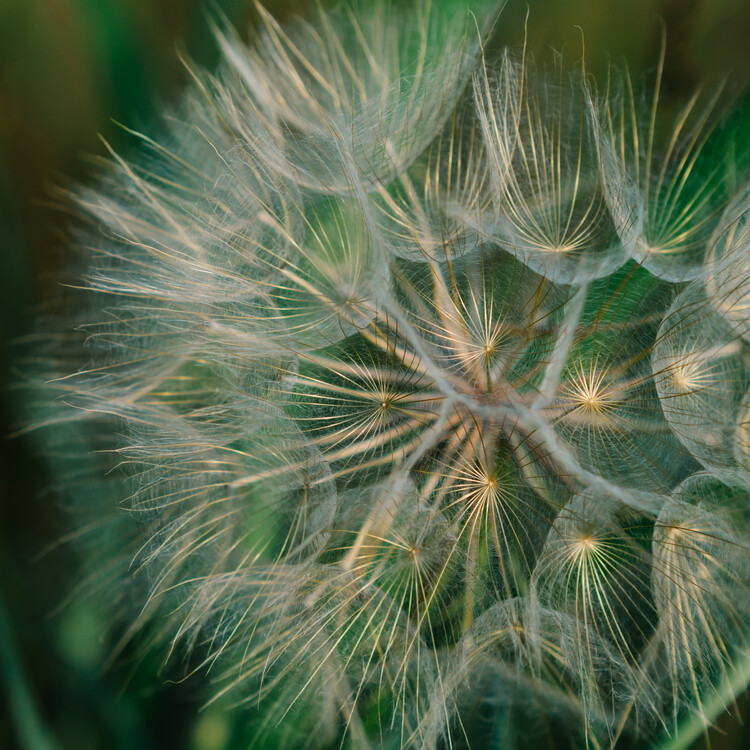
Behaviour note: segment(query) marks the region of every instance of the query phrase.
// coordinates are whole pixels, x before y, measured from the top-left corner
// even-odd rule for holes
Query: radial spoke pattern
[[[113,152],[97,185],[73,196],[91,226],[79,235],[90,262],[79,291],[90,296],[75,330],[47,355],[38,424],[48,428],[49,452],[69,468],[61,481],[81,524],[76,534],[122,633],[119,650],[134,640],[209,676],[214,698],[232,706],[259,748],[609,748],[674,731],[686,716],[710,724],[717,694],[724,701],[748,652],[750,495],[750,198],[704,152],[716,134],[717,102],[693,98],[665,131],[658,103],[662,63],[647,102],[624,73],[599,96],[583,64],[537,64],[526,52],[489,55],[494,3],[473,3],[471,13],[443,0],[370,0],[282,28],[262,7],[253,47],[226,29],[217,32],[223,58],[215,75],[193,70],[190,88],[158,136],[134,135],[141,145],[131,164]]]

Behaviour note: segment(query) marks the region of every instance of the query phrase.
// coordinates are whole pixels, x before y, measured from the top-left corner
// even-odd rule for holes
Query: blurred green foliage
[[[125,133],[116,123],[147,130],[163,102],[175,99],[186,76],[178,52],[210,68],[217,54],[206,19],[222,13],[242,30],[250,28],[254,10],[248,0],[0,0],[0,359],[0,568],[0,703],[0,747],[25,750],[119,748],[123,750],[231,750],[249,745],[248,729],[232,725],[231,714],[216,705],[200,711],[206,696],[200,675],[171,684],[178,672],[162,671],[163,685],[152,679],[162,665],[149,656],[145,663],[127,648],[113,664],[106,663],[117,637],[106,629],[93,605],[75,597],[76,555],[62,541],[66,532],[65,512],[30,438],[2,439],[14,430],[18,393],[10,386],[20,378],[12,363],[10,342],[30,333],[35,315],[43,308],[72,252],[66,245],[67,216],[52,205],[51,186],[87,179],[93,157],[105,153],[98,134],[118,148],[127,144]],[[635,73],[655,67],[663,28],[668,42],[663,95],[677,107],[703,80],[713,85],[726,74],[738,92],[750,81],[750,56],[747,51],[750,5],[746,0],[534,0],[528,3],[511,0],[498,22],[498,44],[521,45],[527,24],[529,47],[542,59],[549,48],[564,49],[568,61],[579,59],[585,42],[586,64],[600,82],[606,80],[607,66],[626,62]],[[750,747],[750,735],[730,713],[720,717],[710,743],[715,750]],[[281,18],[303,9],[311,0],[268,0],[269,9]],[[739,701],[742,714],[750,715],[746,695]],[[699,736],[693,748],[705,747],[706,739]],[[743,114],[736,127],[748,127]]]

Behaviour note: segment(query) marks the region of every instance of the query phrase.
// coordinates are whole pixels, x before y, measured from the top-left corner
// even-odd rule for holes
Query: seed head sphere
[[[374,0],[327,10],[283,29],[262,7],[251,47],[226,27],[216,31],[222,59],[214,74],[190,68],[191,84],[155,134],[132,133],[138,144],[126,158],[113,152],[93,185],[75,191],[75,203],[87,222],[77,238],[87,257],[80,314],[46,387],[45,423],[84,548],[95,564],[92,579],[130,638],[201,671],[264,748],[597,748],[675,733],[686,720],[709,724],[748,679],[750,486],[750,181],[715,144],[722,111],[699,95],[671,118],[659,108],[661,64],[651,85],[641,86],[621,70],[597,87],[580,61],[571,65],[559,55],[537,62],[524,49],[489,51],[497,4]],[[96,450],[110,470],[85,468]]]

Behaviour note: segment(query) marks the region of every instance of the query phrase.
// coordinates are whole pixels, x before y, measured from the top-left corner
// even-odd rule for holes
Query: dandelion
[[[719,121],[715,115],[723,86],[714,87],[708,94],[699,89],[679,112],[670,132],[658,115],[666,46],[664,40],[649,105],[639,103],[628,72],[611,80],[597,116],[603,187],[624,247],[630,255],[655,274],[675,283],[700,276],[704,265],[705,248],[711,237],[728,219],[724,210],[732,204],[733,172],[719,159],[706,166],[704,152]],[[735,202],[733,207],[738,214],[743,212]]]
[[[690,102],[661,146],[658,84],[645,110],[627,73],[599,93],[581,61],[570,69],[559,55],[549,67],[507,49],[493,58],[488,43],[498,10],[491,2],[464,9],[416,0],[403,6],[377,0],[365,6],[325,11],[284,30],[259,6],[259,33],[249,48],[228,28],[216,29],[223,57],[215,75],[193,70],[191,87],[157,136],[134,134],[141,148],[130,161],[113,152],[97,183],[71,196],[89,223],[78,235],[89,259],[83,285],[93,305],[55,359],[38,420],[64,467],[62,483],[84,521],[78,533],[125,637],[200,671],[255,741],[281,747],[537,747],[604,747],[678,731],[693,716],[706,728],[745,678],[750,610],[747,495],[750,490],[747,190],[732,195],[719,169],[700,185],[692,174],[718,108]]]
[[[591,94],[583,67],[575,74],[566,72],[561,56],[550,71],[537,69],[533,60],[524,57],[520,64],[507,52],[502,61],[497,83],[491,80],[485,64],[474,78],[475,96],[492,176],[494,216],[485,218],[487,235],[546,277],[565,283],[608,275],[624,261],[612,213],[607,210],[602,182],[599,177],[593,124],[587,110]]]

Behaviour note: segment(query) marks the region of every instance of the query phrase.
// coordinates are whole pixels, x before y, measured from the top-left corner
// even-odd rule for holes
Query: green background
[[[169,670],[154,680],[161,663],[126,652],[116,664],[101,668],[112,646],[95,606],[75,597],[76,563],[74,551],[58,542],[66,532],[65,512],[31,436],[12,437],[19,415],[21,365],[13,355],[23,347],[14,342],[32,333],[34,319],[52,295],[61,269],[71,263],[74,254],[65,241],[70,217],[56,205],[55,187],[86,179],[94,157],[105,154],[99,133],[117,149],[128,141],[116,122],[147,131],[162,102],[174,100],[187,78],[177,53],[210,67],[217,57],[206,19],[220,12],[249,34],[254,13],[248,0],[0,0],[0,386],[0,737],[0,747],[28,750],[118,748],[125,750],[219,750],[246,746],[232,727],[231,714],[218,707],[200,711],[205,695],[200,677],[171,683]],[[635,73],[655,67],[663,27],[668,41],[663,93],[667,106],[678,107],[703,80],[713,87],[726,74],[741,100],[750,80],[750,3],[743,0],[531,0],[508,3],[497,25],[501,43],[521,44],[528,9],[528,44],[542,60],[550,47],[566,50],[567,60],[578,60],[584,38],[588,68],[602,79],[610,62],[626,62]],[[750,733],[733,714],[724,714],[710,738],[714,750],[750,748]],[[281,19],[304,10],[306,0],[271,0],[267,7]],[[750,716],[747,694],[739,700],[740,712]],[[700,736],[691,747],[706,747]]]

